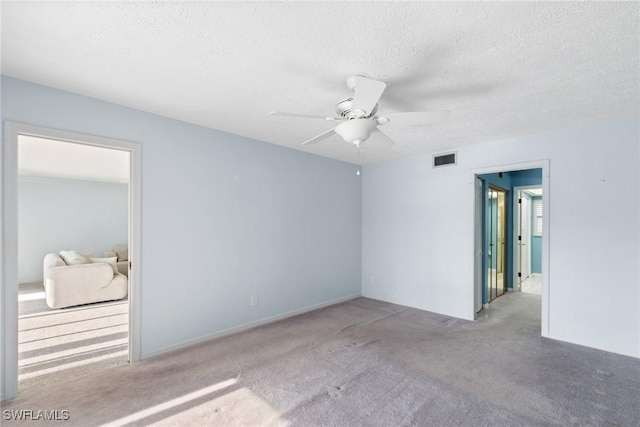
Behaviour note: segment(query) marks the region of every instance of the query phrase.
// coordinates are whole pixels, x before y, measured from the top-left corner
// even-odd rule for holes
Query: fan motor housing
[[[371,113],[366,116],[362,117],[358,117],[352,110],[353,97],[349,97],[340,101],[336,104],[335,109],[337,116],[341,117],[348,120],[362,118],[369,118],[374,117],[376,113],[378,108],[378,104],[376,104]]]

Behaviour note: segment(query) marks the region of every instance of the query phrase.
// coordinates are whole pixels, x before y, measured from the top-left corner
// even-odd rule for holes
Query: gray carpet
[[[140,362],[103,370],[65,382],[24,390],[16,400],[2,405],[2,410],[45,409],[69,410],[70,420],[50,423],[69,426],[116,425],[215,426],[457,426],[602,425],[639,426],[640,360],[540,338],[540,296],[521,293],[499,297],[476,323],[368,299],[361,298]],[[3,425],[26,425],[5,419]],[[35,421],[34,425],[49,425],[44,421]]]

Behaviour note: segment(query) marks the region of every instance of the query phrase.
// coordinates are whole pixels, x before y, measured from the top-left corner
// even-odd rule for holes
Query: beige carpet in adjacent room
[[[18,331],[19,385],[20,390],[26,391],[32,388],[66,382],[84,375],[94,373],[102,369],[128,364],[128,300],[99,303],[61,309],[51,309],[45,304],[43,283],[20,284],[19,291],[19,312]]]

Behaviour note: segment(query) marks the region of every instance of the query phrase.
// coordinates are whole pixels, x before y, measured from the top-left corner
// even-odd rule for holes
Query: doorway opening
[[[18,135],[18,302],[19,306],[18,345],[19,389],[26,389],[45,384],[65,382],[86,372],[93,372],[128,363],[129,308],[128,303],[128,214],[129,210],[128,191],[130,179],[130,151],[23,135]],[[119,255],[111,252],[114,247],[122,248]]]
[[[516,252],[515,256],[516,264],[516,275],[513,279],[517,285],[516,291],[536,294],[540,295],[542,290],[542,251],[543,219],[543,191],[541,186],[523,186],[515,188],[514,212],[516,213],[516,219],[514,235],[516,236]]]
[[[17,397],[19,384],[26,379],[34,386],[50,379],[54,381],[97,367],[95,363],[107,361],[117,354],[125,363],[140,361],[139,315],[140,311],[138,292],[140,276],[139,271],[140,190],[140,146],[136,143],[10,122],[6,122],[3,149],[3,199],[4,261],[2,265],[4,278],[3,301],[5,315],[2,321],[4,362],[2,366],[2,401]],[[55,193],[61,204],[65,201],[80,211],[78,194],[70,194],[69,187],[80,188],[86,195],[101,190],[117,194],[125,209],[122,234],[117,237],[121,240],[90,247],[87,242],[117,236],[108,231],[102,237],[98,231],[88,240],[63,240],[82,221],[69,212],[61,215],[65,225],[39,229],[40,241],[49,241],[47,251],[57,256],[63,250],[89,251],[95,260],[86,261],[118,281],[126,297],[106,297],[112,301],[95,301],[84,304],[51,304],[45,292],[43,259],[35,260],[22,251],[42,252],[43,248],[34,248],[40,242],[26,242],[29,233],[18,229],[27,224],[27,214],[37,212],[39,203]],[[128,182],[119,184],[68,179],[27,176],[27,171],[19,161],[19,153],[23,142],[28,140],[84,149],[94,152],[123,154],[127,158],[126,171]],[[85,331],[85,335],[61,332],[56,343],[52,341],[51,330],[42,332],[41,325],[54,322],[48,325],[58,332],[68,326],[93,322],[92,331]],[[119,243],[128,243],[128,262],[120,266],[104,253]],[[106,336],[98,336],[100,331],[118,324],[126,326],[124,330],[109,330]],[[59,166],[62,161],[47,157],[46,162]],[[61,168],[77,172],[80,168],[70,168],[66,165]],[[30,279],[35,274],[42,274],[33,283]],[[121,277],[121,271],[126,269],[129,277]],[[48,216],[45,222],[51,225],[54,218]],[[111,214],[114,221],[118,214],[117,208]],[[103,230],[109,226],[98,226],[94,230]],[[76,267],[65,262],[60,267]],[[23,320],[28,320],[29,326],[20,325]],[[54,215],[49,209],[44,215]]]
[[[526,291],[530,289],[529,284],[538,283],[539,293],[542,297],[541,307],[543,328],[543,336],[548,330],[548,292],[544,289],[547,282],[543,273],[546,269],[548,252],[548,244],[541,231],[548,218],[542,213],[547,209],[542,202],[542,188],[548,187],[547,173],[548,165],[545,161],[538,164],[526,164],[530,167],[507,167],[474,172],[474,213],[475,253],[474,257],[475,275],[475,313],[487,308],[492,301],[508,292],[519,292],[524,284]],[[534,227],[537,241],[533,244]],[[525,283],[526,278],[532,280]],[[536,208],[537,215],[533,216]]]

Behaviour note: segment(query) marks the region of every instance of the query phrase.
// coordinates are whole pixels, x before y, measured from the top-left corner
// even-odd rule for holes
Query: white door
[[[519,257],[520,263],[519,274],[519,283],[531,276],[531,207],[532,205],[530,196],[524,192],[520,192],[519,237]]]

